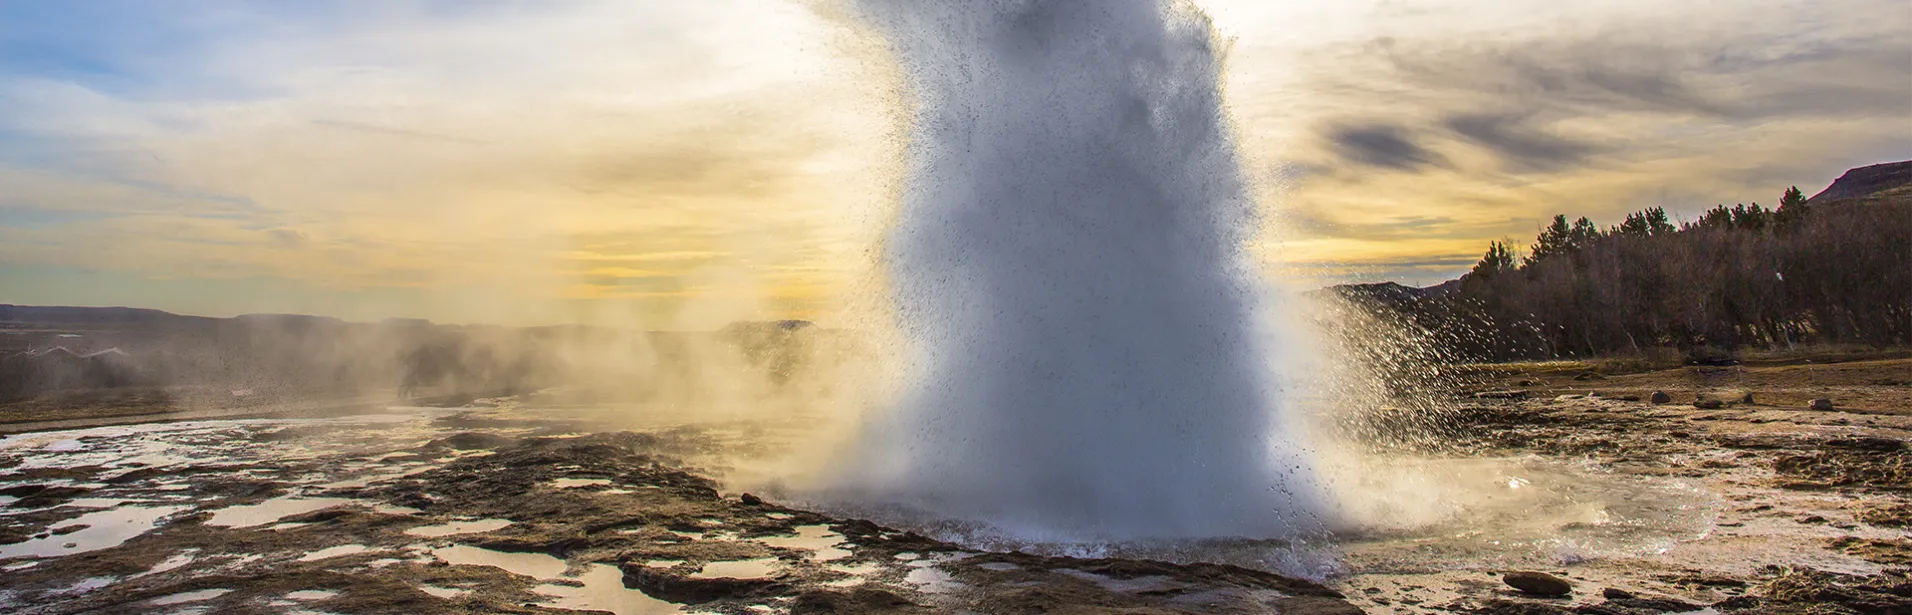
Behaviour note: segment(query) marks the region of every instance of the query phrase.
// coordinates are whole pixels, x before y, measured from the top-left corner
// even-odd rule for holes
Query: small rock
[[[1739,403],[1748,405],[1756,403],[1752,393],[1748,392],[1743,394],[1739,400]]]
[[[1503,582],[1521,592],[1535,595],[1553,597],[1565,596],[1572,592],[1572,586],[1568,582],[1546,573],[1527,571],[1506,572],[1502,578]]]
[[[1719,409],[1725,405],[1721,400],[1715,399],[1702,399],[1695,401],[1694,406],[1700,409]]]
[[[1672,402],[1672,397],[1664,391],[1655,391],[1649,396],[1649,401],[1654,404],[1663,404]]]
[[[743,493],[740,497],[741,504],[755,506],[763,504],[764,502],[761,498],[749,493]]]
[[[1627,599],[1631,599],[1636,596],[1630,592],[1621,589],[1608,587],[1602,590],[1602,597],[1609,600]]]
[[[1827,519],[1825,517],[1818,515],[1803,515],[1795,519],[1796,522],[1802,524],[1815,524],[1826,523]]]
[[[1809,410],[1820,411],[1831,411],[1835,408],[1832,400],[1825,398],[1819,398],[1811,401],[1808,406]]]

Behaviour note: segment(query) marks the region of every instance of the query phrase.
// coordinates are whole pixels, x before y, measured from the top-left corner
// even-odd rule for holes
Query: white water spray
[[[1145,0],[1079,2],[871,0],[863,5],[907,72],[914,116],[905,200],[885,252],[902,332],[911,345],[910,383],[895,415],[871,428],[850,481],[865,497],[906,504],[932,516],[985,523],[1015,536],[1045,541],[1294,536],[1318,529],[1316,489],[1307,461],[1280,429],[1278,392],[1268,374],[1254,275],[1244,245],[1256,227],[1219,91],[1220,51],[1207,18],[1184,4]]]

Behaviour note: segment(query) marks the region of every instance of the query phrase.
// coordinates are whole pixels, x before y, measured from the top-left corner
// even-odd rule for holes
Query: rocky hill
[[[1897,200],[1912,199],[1912,161],[1901,161],[1856,168],[1849,170],[1825,189],[1809,199],[1808,204],[1815,205],[1832,202],[1851,200]]]

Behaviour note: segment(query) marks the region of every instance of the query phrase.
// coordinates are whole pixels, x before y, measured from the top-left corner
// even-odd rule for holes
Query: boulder
[[[1533,595],[1552,597],[1566,596],[1572,592],[1571,584],[1557,577],[1545,573],[1530,571],[1515,571],[1503,573],[1503,582],[1521,592]]]

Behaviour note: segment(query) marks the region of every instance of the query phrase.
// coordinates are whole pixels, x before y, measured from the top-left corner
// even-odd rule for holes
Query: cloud
[[[1445,228],[1455,226],[1456,220],[1450,216],[1394,216],[1382,219],[1340,220],[1313,211],[1291,210],[1282,219],[1290,229],[1316,236],[1331,237],[1380,239],[1409,236],[1425,236],[1429,234],[1442,232]]]
[[[830,228],[862,218],[881,182],[870,158],[888,151],[882,83],[842,23],[820,20],[800,6],[721,0],[698,4],[591,2],[556,5],[381,3],[376,9],[234,3],[184,12],[128,2],[101,11],[26,5],[0,7],[0,165],[0,257],[17,266],[89,268],[177,278],[270,278],[353,294],[381,288],[500,286],[499,300],[523,303],[577,296],[578,284],[609,286],[653,316],[670,313],[688,285],[633,290],[638,280],[666,281],[767,262],[803,261],[819,273],[782,281],[811,287],[843,268],[844,250],[815,250],[866,230]],[[237,297],[202,296],[209,313]],[[72,35],[89,27],[126,36]]]
[[[629,301],[633,311],[665,315],[695,296],[763,284],[761,301],[794,314],[814,310],[871,261],[901,175],[898,84],[876,41],[826,3],[705,2],[445,3],[224,3],[180,11],[143,2],[0,3],[0,258],[10,266],[208,280],[278,280],[258,292],[306,299],[477,287],[449,304],[514,304],[524,318],[569,314],[535,305],[539,298]],[[1911,6],[1899,0],[1671,4],[1650,0],[1538,5],[1510,0],[1269,4],[1244,0],[1217,13],[1266,23],[1221,23],[1233,36],[1227,94],[1248,163],[1267,170],[1275,244],[1256,247],[1314,271],[1393,272],[1426,278],[1463,271],[1491,239],[1528,238],[1554,212],[1590,216],[1603,225],[1646,205],[1693,213],[1717,202],[1772,201],[1785,186],[1828,181],[1849,166],[1912,156],[1904,101],[1912,97]],[[248,303],[242,283],[208,282],[168,305]]]
[[[1839,0],[1817,5],[1757,0],[1732,6],[1630,2],[1534,6],[1488,1],[1473,3],[1420,2],[1412,12],[1375,5],[1365,26],[1344,31],[1345,39],[1286,56],[1251,46],[1245,50],[1257,63],[1286,63],[1288,78],[1269,78],[1235,67],[1229,79],[1251,159],[1269,168],[1309,169],[1278,176],[1280,206],[1269,224],[1287,262],[1373,266],[1414,263],[1415,271],[1443,266],[1432,254],[1469,254],[1445,275],[1457,275],[1493,240],[1524,242],[1556,212],[1609,224],[1643,207],[1663,206],[1676,216],[1691,216],[1717,203],[1772,202],[1789,184],[1812,190],[1852,166],[1912,158],[1912,123],[1904,120],[1912,88],[1912,38],[1902,36],[1912,5],[1884,0]]]
[[[1442,157],[1416,143],[1406,130],[1398,126],[1378,123],[1368,123],[1337,126],[1330,128],[1327,137],[1341,156],[1352,162],[1399,171],[1413,171],[1426,166],[1442,164]]]
[[[307,240],[306,234],[293,229],[271,229],[266,231],[279,245],[289,248],[295,248],[303,246]]]
[[[1582,164],[1599,149],[1594,145],[1551,134],[1529,124],[1527,117],[1509,113],[1462,113],[1445,118],[1445,127],[1476,145],[1486,148],[1501,158],[1504,166],[1520,171],[1549,171]]]

